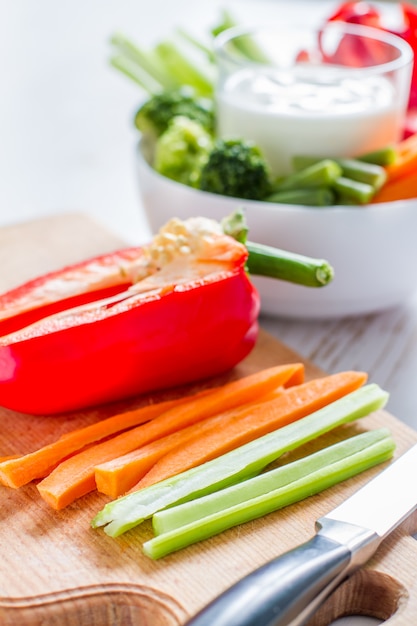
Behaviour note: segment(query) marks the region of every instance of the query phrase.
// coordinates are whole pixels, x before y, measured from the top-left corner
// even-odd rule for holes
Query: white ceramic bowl
[[[271,315],[296,318],[333,318],[371,313],[394,307],[410,299],[417,287],[417,199],[359,207],[343,206],[319,208],[279,204],[230,198],[193,189],[165,178],[153,170],[144,155],[146,151],[140,143],[137,155],[137,172],[142,202],[151,231],[155,232],[172,217],[186,218],[194,216],[205,216],[219,220],[239,208],[244,208],[248,224],[250,240],[329,261],[335,272],[334,281],[322,288],[311,288],[263,277],[253,277],[253,281],[260,293],[262,312]]]

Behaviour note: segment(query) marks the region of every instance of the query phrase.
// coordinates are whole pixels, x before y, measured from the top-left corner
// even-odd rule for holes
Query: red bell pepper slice
[[[204,237],[196,249],[175,254],[159,267],[160,255],[152,265],[151,247],[124,250],[88,261],[39,278],[1,296],[0,307],[3,311],[2,328],[15,331],[0,337],[0,406],[31,414],[55,414],[74,410],[195,381],[225,372],[242,360],[252,349],[256,341],[258,329],[259,297],[245,270],[248,253],[245,247],[230,237],[219,233]]]
[[[384,24],[383,16],[380,10],[370,3],[359,0],[355,0],[341,3],[334,12],[329,16],[328,21],[340,20],[345,22],[378,28],[402,38],[409,44],[413,51],[416,59],[417,57],[417,7],[405,2],[399,3],[399,7],[401,11],[403,20],[403,27],[396,30],[387,28]],[[343,47],[337,52],[338,58],[353,65],[357,63],[358,58],[366,59],[368,56],[368,63],[378,59],[377,52],[379,47],[375,46],[359,49],[348,42],[343,42]],[[414,117],[417,106],[417,62],[415,61],[413,69],[409,101],[408,108],[411,112],[411,116]]]
[[[410,91],[409,108],[412,117],[416,116],[417,102],[417,7],[407,3],[399,3],[403,14],[404,27],[403,31],[394,33],[404,38],[414,51],[414,61]]]
[[[369,3],[362,0],[351,0],[340,4],[332,14],[328,18],[329,21],[340,20],[346,22],[375,27],[382,27],[381,16],[378,10]]]
[[[363,41],[346,34],[341,40],[336,50],[329,56],[325,54],[322,47],[324,61],[336,64],[340,63],[346,66],[357,67],[361,67],[374,64],[378,57],[380,52],[378,42]],[[327,22],[341,21],[350,24],[354,24],[370,26],[380,28],[381,24],[380,14],[373,6],[362,0],[358,0],[345,2],[338,6],[334,12],[328,18]],[[320,39],[322,39],[322,33],[320,33]]]
[[[364,67],[386,62],[386,46],[382,43],[376,40],[368,39],[362,39],[346,34],[341,40],[337,50],[330,57],[325,57],[327,61],[334,63],[341,63],[345,66],[358,67]],[[348,24],[352,24],[380,29],[383,29],[383,23],[381,14],[373,5],[361,0],[343,2],[328,19],[328,22],[342,21]]]

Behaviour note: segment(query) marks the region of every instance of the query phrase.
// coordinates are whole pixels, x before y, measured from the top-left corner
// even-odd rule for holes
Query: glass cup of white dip
[[[285,175],[291,171],[291,158],[296,155],[310,155],[326,157],[354,157],[381,148],[400,139],[408,102],[413,61],[413,50],[401,37],[373,28],[335,21],[318,28],[271,26],[247,28],[234,27],[218,35],[215,41],[215,50],[219,72],[216,93],[217,132],[219,137],[251,140],[260,147],[270,166],[273,176]],[[256,59],[250,60],[240,52],[242,45],[256,50]]]

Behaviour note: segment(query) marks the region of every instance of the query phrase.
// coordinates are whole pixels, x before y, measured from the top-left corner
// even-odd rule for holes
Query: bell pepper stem
[[[249,254],[247,262],[247,267],[250,274],[270,277],[309,287],[321,287],[327,285],[333,278],[334,271],[330,264],[325,260],[312,258],[256,243],[248,242],[246,244]]]
[[[232,214],[224,218],[221,223],[224,232],[241,243],[245,244],[249,254],[247,262],[247,268],[250,274],[269,277],[309,287],[323,287],[333,280],[334,271],[328,261],[314,258],[283,250],[262,244],[254,243],[247,240],[248,229],[243,211],[239,209]]]

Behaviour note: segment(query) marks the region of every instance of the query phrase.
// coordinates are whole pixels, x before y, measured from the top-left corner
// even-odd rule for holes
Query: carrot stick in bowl
[[[395,161],[391,164],[385,167],[388,179],[388,184],[393,181],[397,181],[405,176],[416,175],[417,171],[417,134],[414,134],[399,142],[396,146],[396,151],[397,155]]]
[[[372,203],[378,203],[391,202],[401,200],[417,199],[417,158],[416,160],[416,167],[412,172],[397,179],[395,178],[386,184],[375,196],[372,201]]]

